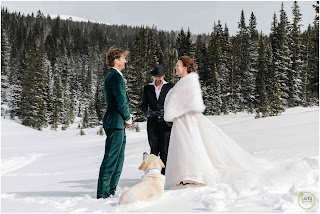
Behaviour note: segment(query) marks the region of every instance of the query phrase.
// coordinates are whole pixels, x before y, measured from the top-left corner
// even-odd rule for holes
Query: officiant
[[[158,156],[160,153],[160,158],[166,166],[166,163],[169,145],[172,123],[164,121],[164,104],[166,96],[169,90],[175,85],[164,80],[165,75],[165,71],[163,65],[156,65],[150,74],[151,74],[153,78],[153,82],[148,84],[149,85],[144,86],[143,98],[142,100],[141,109],[148,120],[147,123],[147,127],[148,139],[150,147],[150,153]],[[164,176],[165,172],[165,168],[163,168],[161,172]]]

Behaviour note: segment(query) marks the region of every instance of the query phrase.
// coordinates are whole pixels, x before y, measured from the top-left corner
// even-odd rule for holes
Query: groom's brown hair
[[[114,64],[115,59],[119,59],[122,55],[127,56],[129,53],[129,51],[122,50],[115,47],[113,45],[108,51],[106,55],[106,63],[109,68],[114,67],[115,63]]]

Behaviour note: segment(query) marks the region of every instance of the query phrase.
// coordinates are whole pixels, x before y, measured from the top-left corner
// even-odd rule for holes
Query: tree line
[[[9,105],[11,118],[18,117],[24,125],[39,129],[49,126],[56,130],[60,124],[64,130],[75,121],[75,117],[82,117],[82,128],[98,126],[106,109],[103,91],[103,82],[108,70],[105,61],[107,49],[113,45],[130,51],[126,68],[123,73],[127,83],[127,87],[130,98],[130,108],[137,121],[146,121],[140,108],[144,85],[152,81],[150,73],[155,64],[163,64],[167,72],[165,79],[173,84],[178,81],[174,68],[179,57],[185,55],[192,57],[196,62],[206,108],[205,114],[210,115],[226,114],[233,112],[245,111],[256,114],[256,118],[277,115],[289,107],[319,105],[319,34],[318,1],[314,6],[316,14],[314,21],[305,31],[301,32],[301,15],[297,1],[292,7],[293,19],[290,23],[282,3],[279,20],[275,12],[271,26],[271,32],[268,36],[258,31],[256,16],[252,12],[247,26],[243,10],[241,14],[236,35],[230,36],[227,25],[222,26],[220,21],[215,22],[211,34],[192,35],[191,31],[182,29],[178,32],[158,30],[155,26],[151,27],[144,26],[138,27],[99,24],[90,22],[76,22],[71,19],[63,20],[58,17],[54,19],[41,13],[24,15],[19,13],[11,13],[5,8],[1,9],[2,24],[1,29],[1,103]]]

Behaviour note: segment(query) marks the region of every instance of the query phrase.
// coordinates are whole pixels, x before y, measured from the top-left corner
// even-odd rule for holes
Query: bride
[[[164,108],[164,119],[168,122],[173,122],[169,146],[166,170],[166,186],[191,185],[207,185],[214,184],[228,177],[238,178],[241,177],[246,169],[252,169],[252,165],[255,161],[255,158],[241,148],[229,137],[225,134],[202,114],[205,109],[201,93],[201,88],[199,82],[199,77],[193,60],[187,56],[183,56],[176,62],[176,74],[181,78],[169,92],[166,97]]]

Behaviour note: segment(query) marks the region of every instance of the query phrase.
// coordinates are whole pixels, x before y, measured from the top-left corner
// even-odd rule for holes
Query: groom
[[[110,69],[104,81],[104,95],[106,102],[106,107],[107,109],[103,119],[103,127],[107,136],[105,147],[105,154],[100,168],[97,192],[97,199],[102,198],[107,198],[111,195],[115,194],[116,189],[122,170],[124,159],[124,153],[126,141],[125,127],[130,127],[132,124],[132,120],[129,108],[129,98],[125,87],[125,83],[121,72],[125,67],[126,60],[125,58],[129,52],[112,47],[108,50],[107,57],[107,64]]]
[[[170,138],[171,130],[172,123],[168,123],[163,119],[164,115],[164,106],[165,98],[170,89],[175,85],[170,83],[169,83],[164,80],[165,75],[165,71],[162,65],[156,65],[151,73],[154,81],[144,87],[143,100],[141,105],[141,109],[144,113],[148,120],[147,123],[147,127],[148,139],[151,150],[151,154],[158,156],[160,153],[160,158],[165,165],[166,163],[167,157]],[[165,168],[163,168],[161,173],[164,175],[165,173]]]

